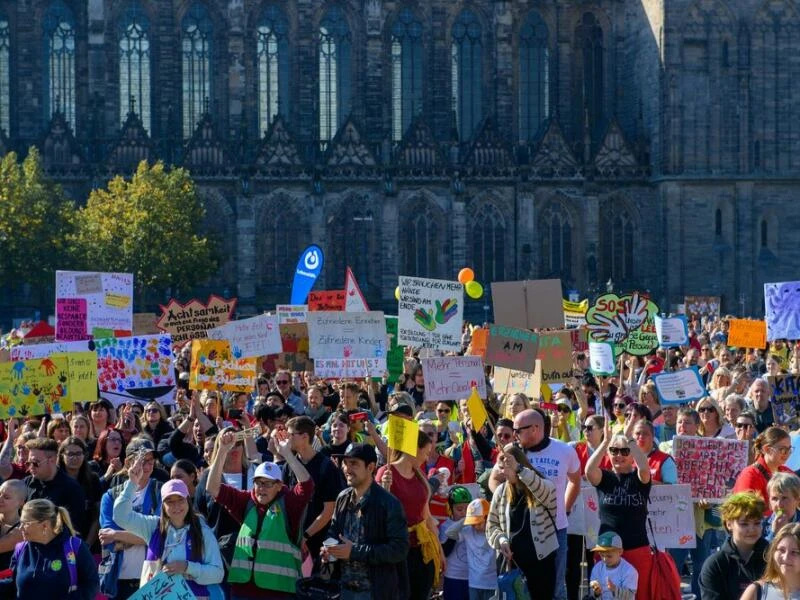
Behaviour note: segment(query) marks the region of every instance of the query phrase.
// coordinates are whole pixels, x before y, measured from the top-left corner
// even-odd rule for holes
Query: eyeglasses
[[[705,413],[716,412],[716,410],[711,406],[704,406],[697,409],[699,413]]]
[[[751,428],[754,426],[750,423],[746,423],[738,422],[736,423],[735,424],[735,428],[739,429],[744,428]]]
[[[532,427],[534,427],[534,424],[529,424],[531,425],[523,426],[518,428],[514,428],[513,430],[514,434],[518,434],[523,431]]]
[[[594,430],[594,426],[592,425],[586,425],[581,427],[581,429],[584,431],[592,431]]]
[[[276,380],[276,384],[279,385],[285,385],[289,384],[289,381],[287,380]]]
[[[264,487],[270,489],[279,484],[280,482],[276,480],[266,479],[262,478],[258,478],[253,481],[254,487]]]
[[[624,447],[626,448],[618,447],[609,447],[608,452],[613,456],[622,455],[620,456],[626,457],[630,455],[630,448]]]
[[[772,446],[773,449],[777,452],[784,456],[790,454],[792,450],[792,446]]]
[[[84,456],[84,452],[82,451],[76,451],[74,452],[64,452],[63,455],[64,456],[68,458],[75,458]]]
[[[615,403],[614,406],[616,408],[624,409],[628,405],[625,403]]]

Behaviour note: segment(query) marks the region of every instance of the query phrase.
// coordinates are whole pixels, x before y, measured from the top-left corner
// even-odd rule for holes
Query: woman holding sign
[[[772,512],[769,508],[769,499],[767,489],[767,484],[771,476],[777,472],[793,473],[790,468],[784,466],[792,451],[792,446],[790,434],[784,430],[777,427],[770,427],[756,437],[754,444],[754,449],[756,457],[756,462],[746,468],[738,475],[733,489],[733,493],[751,490],[759,494],[767,506],[765,516],[769,516]]]

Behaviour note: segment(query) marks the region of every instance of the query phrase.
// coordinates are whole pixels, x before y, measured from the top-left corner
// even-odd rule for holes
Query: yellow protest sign
[[[564,312],[579,313],[585,315],[589,307],[587,298],[579,302],[572,302],[562,298],[562,304]]]
[[[478,431],[481,429],[488,419],[488,414],[481,398],[478,393],[477,388],[473,387],[471,394],[467,401],[467,406],[474,431]]]
[[[728,346],[734,347],[758,349],[762,349],[766,347],[766,337],[767,333],[766,322],[762,320],[740,319],[729,319]]]
[[[73,404],[67,395],[69,380],[67,360],[62,357],[51,357],[47,358],[12,362],[0,364],[0,418],[43,414],[70,411]]]
[[[391,448],[413,456],[417,455],[417,449],[419,433],[419,427],[418,422],[395,415],[389,415],[387,431],[388,445]]]
[[[69,377],[69,383],[67,394],[70,402],[93,402],[97,400],[97,384],[98,380],[97,369],[97,354],[93,351],[53,354],[52,358],[66,358]]]
[[[233,356],[228,342],[223,340],[195,339],[192,344],[190,378],[189,385],[191,389],[208,389],[249,392],[254,388],[256,376],[256,358],[238,359]]]

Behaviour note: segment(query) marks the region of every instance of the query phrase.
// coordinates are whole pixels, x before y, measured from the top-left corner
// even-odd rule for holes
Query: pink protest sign
[[[692,501],[705,500],[711,502],[721,502],[730,494],[738,474],[747,466],[748,452],[748,444],[744,441],[726,439],[676,436],[673,443],[673,454],[677,467],[679,483],[691,485]]]
[[[88,313],[87,310],[87,300],[84,298],[58,298],[56,301],[56,340],[61,341],[78,341],[88,339],[87,324]]]

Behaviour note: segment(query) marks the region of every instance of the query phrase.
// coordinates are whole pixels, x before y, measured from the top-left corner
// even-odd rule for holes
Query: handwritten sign
[[[476,328],[472,331],[471,340],[467,350],[466,354],[485,358],[486,351],[488,346],[489,330],[488,328]]]
[[[743,348],[762,349],[766,347],[767,335],[767,327],[766,322],[762,320],[740,319],[730,319],[727,346]]]
[[[677,467],[679,483],[691,485],[692,500],[705,500],[711,502],[722,502],[731,493],[737,476],[748,465],[748,442],[721,438],[692,437],[676,436],[673,443],[673,454]]]
[[[308,358],[309,344],[309,339],[307,323],[297,323],[279,324],[282,349],[282,353],[260,357],[257,362],[261,371],[273,373],[280,369],[287,369],[293,371],[313,371],[313,362]]]
[[[385,358],[387,350],[386,328],[383,313],[379,311],[359,312],[341,312],[320,311],[308,313],[307,320],[310,346],[309,351],[310,358]]]
[[[390,414],[388,418],[387,437],[387,443],[390,448],[403,452],[412,456],[416,456],[419,433],[419,426],[417,422],[413,420]]]
[[[586,314],[589,307],[589,303],[588,298],[580,302],[573,302],[565,300],[562,301],[564,316],[564,327],[569,328],[567,329],[581,327],[586,325]]]
[[[310,291],[307,301],[308,305],[308,311],[344,311],[346,302],[345,290],[329,290],[325,291]]]
[[[172,340],[168,334],[145,336],[135,336],[123,338],[104,338],[95,342],[98,370],[98,384],[101,392],[122,393],[132,390],[154,388],[171,388],[175,386],[174,371],[172,365]]]
[[[115,273],[56,271],[56,314],[58,315],[58,303],[60,299],[83,299],[86,303],[86,336],[93,335],[94,329],[104,329],[126,335],[132,331],[132,311],[133,275],[125,273]],[[56,326],[58,332],[58,322]]]
[[[4,363],[0,364],[0,418],[58,413],[71,410],[72,406],[68,397],[69,373],[66,359],[58,357],[44,358]]]
[[[457,400],[468,397],[471,392],[471,387],[476,386],[480,397],[486,399],[486,388],[481,357],[463,356],[446,356],[435,358],[425,358],[421,359],[425,381],[425,395],[427,400]]]
[[[768,376],[767,380],[772,389],[771,400],[774,403],[784,403],[788,402],[796,404],[800,398],[800,375],[782,374],[777,376]]]
[[[227,340],[230,344],[234,358],[255,358],[263,355],[276,354],[282,352],[282,343],[277,316],[263,314],[251,318],[229,322],[219,327],[207,331],[207,338],[217,340]]]
[[[75,352],[63,354],[53,354],[53,358],[66,359],[69,381],[67,397],[71,403],[80,402],[93,402],[97,400],[98,380],[98,366],[97,355],[95,351],[88,351],[84,352]]]
[[[314,359],[314,374],[324,379],[355,378],[363,378],[367,377],[380,378],[384,376],[387,366],[385,358],[372,358],[368,359]]]
[[[494,367],[494,392],[508,395],[520,393],[532,399],[538,400],[541,394],[541,361],[537,361],[537,365],[534,373],[511,370],[501,367]]]
[[[248,358],[235,358],[227,341],[207,340],[194,339],[192,343],[191,362],[189,385],[191,389],[208,389],[249,392],[253,389],[256,377],[256,360]]]
[[[463,320],[464,289],[458,281],[451,281],[402,276],[399,278],[400,298],[398,306],[399,326],[399,343],[403,345],[426,348],[434,348],[447,351],[459,351],[461,347],[461,331]]]
[[[655,385],[661,403],[668,404],[683,404],[698,400],[707,395],[705,388],[699,374],[697,367],[693,367],[671,372],[664,372],[652,375],[652,379]]]
[[[196,600],[196,596],[189,587],[184,577],[180,575],[167,575],[164,571],[156,575],[140,588],[133,595],[129,596],[129,600]]]
[[[389,347],[387,355],[387,368],[389,375],[389,382],[394,383],[403,373],[404,347],[398,344],[398,316],[385,316],[386,330]]]
[[[589,360],[590,358],[589,368],[592,374],[606,376],[614,375],[617,370],[614,349],[612,344],[608,342],[589,342]]]
[[[56,303],[56,339],[62,341],[75,341],[88,339],[87,320],[88,316],[87,309],[87,302],[85,298],[57,298]]]
[[[207,331],[225,324],[232,318],[237,303],[236,299],[226,300],[213,294],[205,305],[195,298],[184,305],[172,298],[166,306],[161,306],[162,313],[157,322],[158,329],[171,334],[172,342],[177,346],[181,346],[194,339],[202,339],[207,337]]]
[[[276,312],[279,320],[279,324],[290,324],[305,323],[307,318],[308,305],[276,305]]]
[[[13,346],[10,350],[10,361],[38,359],[48,358],[54,354],[59,354],[77,352],[85,352],[94,347],[94,342],[86,341],[79,341],[75,342],[58,342],[46,344],[22,345]]]
[[[689,341],[687,322],[685,316],[677,316],[666,318],[656,315],[654,318],[654,323],[659,344],[663,347],[674,347],[688,345]]]
[[[599,296],[592,307],[588,311],[586,316],[589,338],[593,341],[614,343],[617,356],[623,352],[643,357],[658,346],[658,340],[653,318],[659,313],[658,306],[650,299],[637,293],[620,296],[610,293]]]
[[[539,335],[529,330],[493,324],[488,327],[489,334],[484,363],[521,371],[534,372],[539,346]]]
[[[569,381],[573,377],[572,360],[572,340],[570,331],[539,333],[539,348],[537,358],[542,362],[542,382],[546,384]]]

